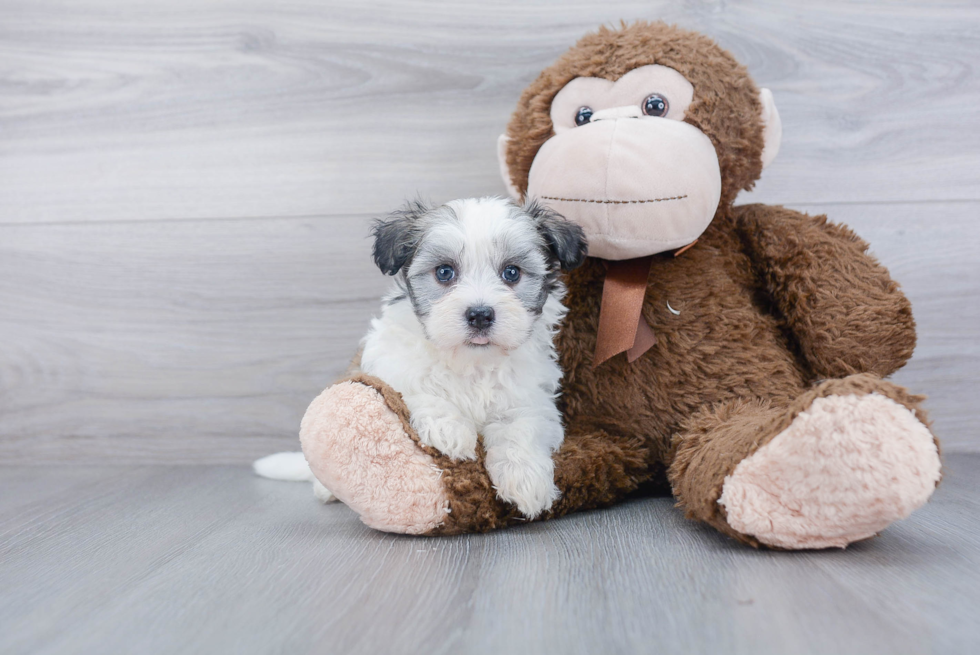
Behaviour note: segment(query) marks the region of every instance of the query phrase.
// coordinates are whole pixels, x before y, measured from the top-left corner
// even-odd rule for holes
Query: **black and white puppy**
[[[411,412],[411,421],[422,442],[455,459],[475,459],[478,434],[482,436],[488,473],[501,499],[514,504],[529,519],[549,509],[558,497],[552,455],[565,437],[556,401],[561,374],[553,339],[566,310],[561,303],[564,291],[558,272],[577,268],[585,259],[588,250],[582,229],[533,201],[522,206],[497,198],[455,200],[435,208],[415,201],[375,224],[374,260],[384,273],[397,276],[395,289],[384,301],[381,316],[373,320],[362,345],[361,370],[384,380],[401,394]]]

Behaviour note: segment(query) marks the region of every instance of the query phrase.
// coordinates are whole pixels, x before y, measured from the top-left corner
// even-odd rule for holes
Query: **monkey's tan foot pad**
[[[447,516],[448,502],[441,480],[441,472],[430,457],[420,450],[406,432],[401,420],[387,405],[377,390],[361,383],[345,381],[328,388],[313,401],[303,419],[300,432],[302,448],[316,478],[342,501],[359,514],[365,525],[387,532],[422,534],[430,532],[440,525]]]
[[[725,508],[729,525],[741,533],[751,535],[766,545],[790,549],[840,547],[873,536],[895,521],[904,518],[929,499],[940,479],[941,463],[932,433],[905,407],[879,394],[819,397],[782,432],[742,462],[726,477],[719,503]]]

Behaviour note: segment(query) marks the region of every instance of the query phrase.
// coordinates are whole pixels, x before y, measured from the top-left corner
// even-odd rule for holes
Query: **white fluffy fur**
[[[560,302],[560,286],[547,298],[539,315],[526,309],[514,290],[500,279],[501,244],[524,237],[523,230],[534,229],[515,220],[512,206],[499,199],[482,199],[450,202],[458,220],[451,225],[438,224],[429,230],[438,239],[453,241],[460,254],[460,275],[450,292],[433,300],[427,315],[418,317],[401,287],[386,300],[380,318],[374,319],[363,343],[361,367],[364,372],[378,377],[401,393],[411,413],[412,423],[422,442],[455,459],[475,459],[478,434],[483,436],[487,470],[500,498],[514,504],[526,517],[534,517],[549,509],[560,494],[554,482],[553,452],[561,445],[565,434],[555,402],[561,376],[552,339],[566,310]],[[489,333],[489,345],[474,345],[473,331],[463,318],[467,307],[493,306],[497,318]],[[409,268],[408,277],[427,274],[416,266],[432,267],[424,261]]]
[[[314,479],[313,475],[302,452],[280,452],[256,460],[253,464],[253,469],[256,474],[266,478],[285,481],[310,481]]]
[[[548,510],[559,496],[554,477],[552,454],[565,439],[561,418],[555,404],[561,373],[552,339],[566,311],[560,300],[565,290],[557,283],[538,313],[533,310],[537,290],[547,287],[544,281],[552,265],[535,245],[541,239],[530,220],[511,203],[497,198],[451,201],[449,213],[433,212],[419,253],[383,305],[381,317],[374,319],[362,345],[361,370],[384,380],[402,395],[412,415],[412,424],[423,442],[456,459],[475,459],[479,433],[483,438],[487,470],[500,498],[515,505],[530,519]],[[256,474],[276,480],[313,481],[315,497],[326,503],[337,499],[313,477],[302,452],[272,454],[253,463]],[[437,252],[456,252],[459,275],[450,288],[432,284],[432,266],[442,261],[425,247],[435,245]],[[463,317],[468,307],[491,306],[496,314],[492,328],[476,334]],[[512,257],[521,263],[526,280],[515,286],[503,283],[499,268]],[[426,307],[419,316],[406,294],[409,278],[415,282],[414,294]]]
[[[269,479],[285,481],[312,481],[314,496],[323,503],[334,502],[336,498],[323,484],[316,480],[302,452],[280,452],[256,460],[253,464],[253,470],[258,475]]]

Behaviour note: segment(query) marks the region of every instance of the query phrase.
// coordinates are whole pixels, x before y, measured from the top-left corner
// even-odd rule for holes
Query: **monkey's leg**
[[[790,549],[840,547],[872,536],[926,502],[939,482],[941,465],[937,443],[919,406],[922,398],[868,373],[821,383],[800,396],[790,407],[773,407],[764,401],[732,401],[695,415],[677,437],[669,477],[676,497],[689,518],[701,520],[746,543]]]
[[[314,400],[304,417],[300,435],[306,457],[316,478],[342,501],[358,513],[365,525],[388,532],[435,535],[486,531],[525,520],[514,507],[499,500],[484,466],[485,453],[479,447],[477,460],[455,461],[420,443],[409,421],[409,413],[399,395],[377,378],[360,375],[330,387]],[[630,493],[653,475],[646,448],[637,440],[617,438],[599,432],[567,436],[562,448],[555,454],[555,477],[562,496],[542,518],[552,518],[580,509],[610,504]]]
[[[438,469],[430,455],[421,447],[408,422],[408,411],[399,395],[378,379],[360,375],[355,375],[326,389],[311,403],[301,422],[300,438],[304,454],[316,479],[358,514],[366,525],[382,531],[412,534],[430,533],[443,524],[448,514],[448,501]]]

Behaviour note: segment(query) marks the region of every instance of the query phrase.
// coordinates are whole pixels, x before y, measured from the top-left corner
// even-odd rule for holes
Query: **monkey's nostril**
[[[482,330],[491,326],[494,320],[494,311],[491,307],[483,306],[469,308],[466,312],[465,316],[468,324],[473,327]]]

